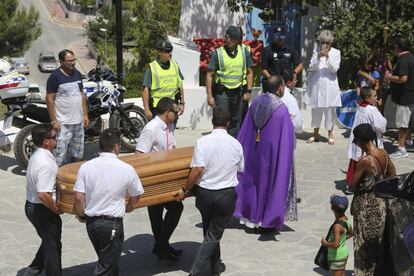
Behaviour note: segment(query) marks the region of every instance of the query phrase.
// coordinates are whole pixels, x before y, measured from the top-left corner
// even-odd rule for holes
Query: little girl
[[[366,123],[370,124],[374,130],[377,134],[377,145],[379,148],[383,148],[382,135],[386,130],[387,120],[380,112],[376,106],[378,102],[377,97],[376,91],[370,87],[365,86],[361,88],[360,93],[361,101],[358,107],[348,143],[348,151],[347,156],[350,160],[348,168],[346,180],[349,186],[350,182],[351,183],[357,161],[361,158],[363,154],[361,149],[352,142],[354,138],[353,133],[353,129],[357,126],[361,124]]]
[[[377,91],[378,89],[379,91],[379,83],[378,78],[379,80],[380,76],[379,72],[373,70],[372,58],[369,56],[362,58],[362,61],[361,68],[358,72],[358,85],[359,91],[362,87],[367,86],[371,87]]]

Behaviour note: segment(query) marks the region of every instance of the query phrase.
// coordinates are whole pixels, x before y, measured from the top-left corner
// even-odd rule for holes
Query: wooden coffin
[[[134,208],[139,208],[167,202],[175,200],[173,194],[185,185],[187,177],[189,173],[191,160],[193,151],[193,147],[187,147],[168,151],[145,153],[145,154],[122,156],[120,159],[132,165],[135,169],[140,178],[144,188],[144,193]],[[74,196],[73,187],[76,181],[77,173],[83,162],[78,162],[65,165],[58,169],[58,183],[60,191],[60,195],[59,204],[61,209],[66,213],[75,214],[74,209]]]

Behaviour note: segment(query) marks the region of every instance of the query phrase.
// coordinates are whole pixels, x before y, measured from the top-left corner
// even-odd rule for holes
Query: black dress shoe
[[[152,253],[156,255],[157,256],[159,260],[163,260],[178,261],[179,259],[178,257],[174,255],[170,252],[169,251],[164,249],[165,250],[156,249],[154,246]]]
[[[183,254],[183,250],[179,248],[175,248],[169,245],[167,248],[167,252],[168,250],[172,255],[177,256],[181,256]]]

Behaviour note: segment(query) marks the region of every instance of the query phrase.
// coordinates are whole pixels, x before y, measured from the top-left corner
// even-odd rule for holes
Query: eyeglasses
[[[328,45],[331,44],[330,42],[326,41],[322,41],[319,43],[323,45],[326,44]]]
[[[64,60],[64,62],[71,63],[77,62],[76,61],[76,59],[72,59],[70,60]]]

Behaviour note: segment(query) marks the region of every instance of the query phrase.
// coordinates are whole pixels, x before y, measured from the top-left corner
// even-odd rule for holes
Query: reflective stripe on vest
[[[164,97],[168,97],[174,99],[175,95],[178,91],[181,85],[181,79],[179,73],[178,65],[175,61],[171,60],[169,69],[163,69],[156,60],[150,63],[150,68],[152,81],[151,86],[151,96],[153,99],[153,107],[157,106],[159,100]]]
[[[233,58],[229,57],[226,51],[223,46],[216,49],[219,63],[219,68],[216,74],[216,81],[222,83],[226,87],[230,89],[238,88],[245,83],[246,73],[246,61],[245,50],[244,46],[238,45],[236,57]]]

